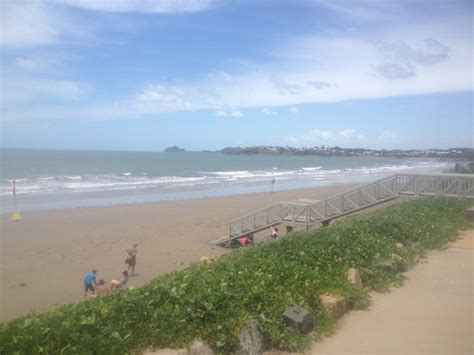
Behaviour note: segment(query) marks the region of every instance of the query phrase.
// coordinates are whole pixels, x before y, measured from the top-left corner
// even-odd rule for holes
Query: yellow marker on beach
[[[12,193],[13,193],[14,198],[15,210],[12,215],[12,221],[17,222],[21,220],[21,216],[19,212],[17,210],[16,190],[16,179],[13,179]]]

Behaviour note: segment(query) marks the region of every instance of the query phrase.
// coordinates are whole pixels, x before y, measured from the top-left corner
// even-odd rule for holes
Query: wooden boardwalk
[[[307,229],[318,224],[327,225],[331,220],[390,200],[405,195],[418,197],[431,196],[474,197],[474,176],[465,174],[446,174],[434,175],[412,174],[396,174],[378,180],[366,185],[321,201],[304,199],[290,202],[283,202],[261,210],[256,211],[231,222],[229,228],[229,237],[211,242],[215,245],[223,245],[250,233],[255,233],[280,224],[284,224],[292,226],[301,226]]]

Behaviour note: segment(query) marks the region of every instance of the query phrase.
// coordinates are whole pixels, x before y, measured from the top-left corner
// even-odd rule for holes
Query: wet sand
[[[271,194],[254,194],[195,200],[165,202],[154,204],[129,205],[99,208],[82,208],[57,211],[46,211],[22,213],[23,220],[16,223],[11,221],[9,215],[1,215],[0,258],[0,321],[10,320],[32,312],[40,312],[62,304],[81,301],[83,296],[83,278],[93,267],[98,269],[98,279],[103,278],[107,281],[119,277],[124,268],[125,252],[135,241],[139,244],[137,259],[136,276],[130,278],[129,285],[138,286],[161,274],[184,268],[204,256],[217,257],[230,250],[212,246],[208,241],[227,236],[229,221],[258,209],[283,201],[289,201],[300,198],[323,199],[338,193],[350,190],[353,186],[345,185],[278,192]],[[257,239],[265,237],[258,233]]]

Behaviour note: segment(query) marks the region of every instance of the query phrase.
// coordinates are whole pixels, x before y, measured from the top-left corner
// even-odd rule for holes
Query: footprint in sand
[[[9,286],[12,287],[18,287],[16,286],[23,287],[28,287],[28,286],[27,282],[21,282],[15,285]]]

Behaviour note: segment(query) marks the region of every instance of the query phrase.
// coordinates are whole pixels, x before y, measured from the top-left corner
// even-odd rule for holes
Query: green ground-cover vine
[[[279,241],[236,251],[214,262],[196,264],[184,270],[158,277],[142,287],[122,291],[107,297],[65,306],[45,314],[31,315],[0,325],[0,354],[64,353],[68,354],[137,352],[148,347],[184,347],[196,338],[202,339],[220,353],[228,353],[235,349],[237,337],[243,326],[253,319],[257,319],[265,336],[270,340],[272,346],[290,349],[303,349],[308,342],[307,337],[285,327],[282,314],[287,306],[294,303],[300,304],[312,313],[318,334],[326,334],[334,325],[326,316],[319,299],[320,294],[328,292],[346,297],[355,308],[366,308],[369,303],[368,291],[372,289],[384,290],[400,281],[400,276],[376,268],[379,261],[390,261],[401,271],[416,263],[423,249],[410,247],[415,241],[427,249],[439,248],[457,237],[457,230],[469,227],[463,213],[471,201],[443,198],[431,198],[392,206],[385,209],[345,219],[328,227],[306,232],[295,232]],[[346,282],[345,273],[349,267],[355,267],[361,271],[365,287],[359,290]],[[406,248],[398,248],[395,243],[402,243]]]

